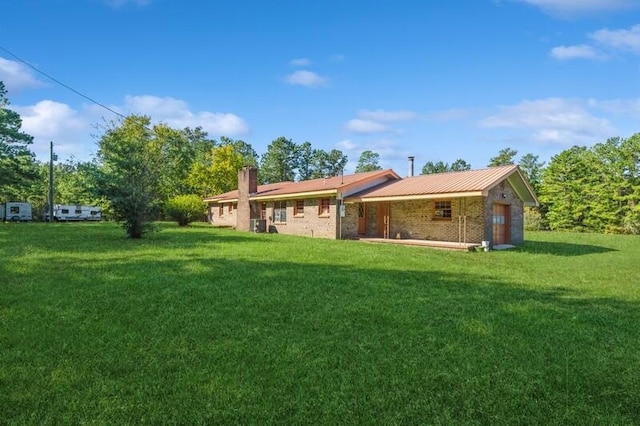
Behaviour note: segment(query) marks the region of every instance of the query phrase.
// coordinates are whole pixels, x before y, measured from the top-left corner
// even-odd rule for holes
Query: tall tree
[[[103,205],[105,201],[96,196],[98,190],[96,180],[98,169],[98,165],[94,162],[81,162],[77,161],[72,157],[63,162],[54,165],[54,199],[56,204],[97,205]],[[48,184],[48,173],[45,173],[47,177],[46,179]],[[49,166],[44,165],[45,169]]]
[[[471,165],[464,160],[462,159],[457,159],[450,165],[449,170],[452,171],[464,171],[471,170]]]
[[[241,154],[243,161],[243,165],[258,166],[258,156],[256,152],[253,148],[251,144],[246,142],[242,140],[236,140],[223,136],[222,136],[220,140],[220,145],[223,146],[228,145],[232,145],[236,153]]]
[[[593,188],[599,178],[597,160],[593,153],[585,147],[574,146],[570,149],[566,150],[552,158],[547,168],[543,171],[542,178],[543,183],[540,188],[539,199],[548,209],[546,216],[549,226],[553,230],[588,230],[593,224],[592,217],[590,213],[594,200],[598,197]]]
[[[594,227],[602,227],[604,221],[605,231],[615,232],[636,233],[640,232],[640,217],[632,212],[640,201],[637,193],[640,183],[639,165],[640,149],[640,135],[635,135],[630,138],[624,139],[617,137],[609,139],[605,142],[594,145],[592,150],[598,161],[597,165],[599,178],[592,189],[598,194],[598,198],[592,207]]]
[[[311,143],[306,140],[304,143],[297,146],[297,152],[298,162],[297,166],[298,174],[298,180],[303,181],[308,180],[314,178],[314,162],[317,155],[317,150],[313,149]]]
[[[379,164],[380,157],[378,153],[368,150],[366,150],[361,153],[355,171],[357,173],[374,171],[378,170],[382,170],[382,168]]]
[[[539,160],[539,156],[528,153],[521,157],[519,162],[519,166],[531,184],[533,188],[536,193],[539,191],[539,187],[541,182],[541,176],[543,168],[545,163],[540,161]]]
[[[182,130],[183,133],[188,140],[190,144],[193,148],[195,155],[194,162],[202,159],[213,147],[218,146],[215,140],[209,138],[208,133],[198,126],[199,127],[191,128],[187,127]]]
[[[339,176],[343,171],[348,159],[340,150],[334,149],[329,152],[319,149],[314,151],[313,162],[313,170],[312,177],[315,178]]]
[[[34,182],[38,180],[38,169],[34,154],[27,148],[33,142],[33,137],[21,131],[22,121],[19,114],[7,108],[9,104],[4,83],[0,80],[0,199],[25,199],[26,192]]]
[[[259,178],[262,183],[273,183],[287,181],[293,181],[295,178],[295,174],[298,164],[298,150],[296,144],[289,139],[282,136],[275,140],[267,147],[267,152],[261,157],[259,172],[260,170]]]
[[[423,167],[421,171],[422,176],[423,175],[440,173],[449,172],[449,165],[441,161],[434,162],[428,161]]]
[[[97,159],[101,167],[98,176],[99,192],[109,200],[114,218],[121,223],[128,237],[133,238],[140,238],[151,228],[152,222],[158,215],[161,201],[158,197],[162,168],[163,152],[162,139],[150,129],[150,118],[145,116],[130,115],[118,123],[112,123],[100,138]]]
[[[500,150],[497,156],[491,158],[488,167],[501,166],[511,165],[515,164],[515,156],[517,155],[518,151],[514,149],[510,148],[505,148]]]
[[[230,191],[238,188],[238,171],[243,167],[244,163],[243,157],[235,148],[234,144],[227,144],[212,148],[205,157],[205,161],[195,163],[190,171],[188,181],[197,193],[204,196],[223,193]]]
[[[621,142],[622,177],[626,182],[625,188],[621,195],[621,201],[627,205],[623,210],[623,215],[621,227],[624,232],[636,234],[640,234],[640,133],[637,133]]]
[[[153,132],[157,140],[158,145],[162,147],[162,158],[163,156],[159,185],[163,201],[181,194],[189,193],[189,187],[186,181],[188,172],[195,159],[196,155],[197,147],[189,138],[190,130],[176,130],[164,124],[153,125]]]
[[[422,175],[430,174],[470,170],[472,166],[462,159],[458,159],[450,165],[447,163],[440,161],[435,162],[428,161],[423,167],[421,173]]]

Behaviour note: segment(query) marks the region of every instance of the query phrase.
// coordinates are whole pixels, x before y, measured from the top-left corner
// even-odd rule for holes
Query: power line
[[[10,51],[1,46],[0,45],[0,49],[37,72],[45,76],[51,80],[69,90],[93,103],[101,107],[122,118],[127,118],[118,112],[91,98],[78,91],[67,85],[61,82],[50,75],[40,70],[26,61],[22,59]]]

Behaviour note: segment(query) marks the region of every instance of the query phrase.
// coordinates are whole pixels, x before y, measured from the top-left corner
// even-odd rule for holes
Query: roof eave
[[[482,196],[482,191],[470,191],[468,192],[444,193],[425,194],[403,195],[397,195],[378,197],[347,197],[345,200],[346,203],[364,202],[377,202],[400,201],[420,200],[439,199],[460,198]]]
[[[337,196],[337,189],[333,188],[328,190],[316,191],[312,191],[292,193],[284,194],[266,195],[262,196],[258,195],[250,196],[250,201],[257,201],[280,200],[298,199],[305,198],[319,198],[325,196]]]

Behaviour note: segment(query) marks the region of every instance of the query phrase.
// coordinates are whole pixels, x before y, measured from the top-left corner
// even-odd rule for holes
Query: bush
[[[206,213],[206,205],[198,195],[179,195],[168,200],[165,206],[165,213],[167,217],[178,222],[179,226],[185,226],[194,221],[202,220]]]
[[[525,207],[524,212],[524,226],[525,230],[538,231],[542,230],[546,230],[549,228],[546,220],[539,210],[539,208]]]

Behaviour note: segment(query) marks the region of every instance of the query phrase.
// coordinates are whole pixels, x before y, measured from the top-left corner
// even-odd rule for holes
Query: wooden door
[[[377,233],[379,238],[389,238],[390,226],[390,204],[387,202],[378,203],[377,216]]]
[[[508,205],[500,204],[493,204],[493,245],[506,244],[510,244],[510,210]]]
[[[361,235],[365,235],[366,233],[366,215],[367,211],[365,203],[359,203],[358,208],[358,234]]]

